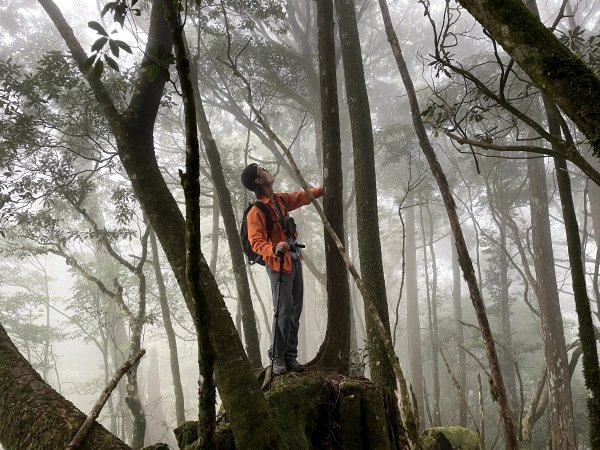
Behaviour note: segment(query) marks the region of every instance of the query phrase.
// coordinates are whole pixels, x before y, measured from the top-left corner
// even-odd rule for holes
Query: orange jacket
[[[270,237],[268,234],[266,219],[261,210],[257,207],[250,209],[247,216],[248,238],[254,252],[260,255],[269,267],[278,272],[280,269],[280,263],[279,258],[275,255],[274,250],[277,244],[282,241],[287,241],[284,227],[276,210],[270,198],[263,196],[257,199],[264,203],[270,211],[273,222],[273,226]],[[304,191],[289,193],[275,193],[274,197],[282,213],[285,214],[310,203],[308,196]],[[290,252],[286,252],[284,259],[284,272],[292,272],[292,260]],[[310,188],[311,193],[317,198],[321,197],[323,193],[323,188]]]

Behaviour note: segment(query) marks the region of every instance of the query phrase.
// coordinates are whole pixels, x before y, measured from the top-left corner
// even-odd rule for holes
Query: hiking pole
[[[269,379],[269,390],[271,390],[272,381],[274,376],[273,370],[274,364],[276,344],[277,334],[277,323],[279,315],[280,297],[281,290],[281,286],[283,281],[283,272],[285,257],[285,252],[280,252],[277,254],[280,258],[280,267],[278,279],[277,298],[275,312],[274,316],[273,337],[273,341],[271,349],[271,375]]]

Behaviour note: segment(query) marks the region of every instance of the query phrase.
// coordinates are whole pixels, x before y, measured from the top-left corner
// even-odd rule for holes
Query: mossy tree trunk
[[[567,240],[569,261],[571,269],[572,286],[578,318],[578,328],[582,351],[582,358],[584,381],[589,393],[587,400],[590,444],[592,449],[600,449],[600,370],[597,349],[595,331],[585,278],[585,274],[578,223],[572,196],[571,181],[566,161],[562,158],[554,158],[557,180]],[[560,136],[560,113],[555,104],[544,95],[544,102],[550,133],[556,136]]]
[[[40,450],[65,448],[82,425],[86,417],[83,413],[48,385],[20,353],[0,323],[0,418],[0,443],[6,448],[12,450]],[[96,422],[91,429],[80,449],[85,450],[115,449],[130,450],[128,446]]]
[[[54,23],[91,88],[116,139],[120,159],[131,182],[135,194],[150,223],[155,231],[184,296],[190,314],[195,318],[195,305],[187,294],[185,242],[185,220],[160,171],[154,150],[153,129],[166,80],[159,77],[152,81],[148,77],[145,70],[141,70],[133,86],[133,92],[129,105],[123,113],[119,112],[103,82],[83,69],[87,56],[56,4],[51,0],[38,0]],[[217,284],[204,258],[200,257],[198,277],[204,294],[208,298],[215,335],[216,356],[215,375],[220,395],[232,423],[236,444],[241,449],[251,449],[263,446],[276,448],[279,437],[268,409],[238,335]],[[161,45],[165,48],[171,48],[170,34],[163,17],[162,1],[154,0],[152,7],[146,53],[151,49]]]
[[[350,116],[354,157],[354,164],[358,245],[361,273],[366,289],[372,296],[375,306],[386,332],[390,336],[389,314],[382,259],[380,238],[373,136],[368,95],[365,80],[362,56],[354,0],[334,0],[338,21],[347,100]],[[367,326],[369,362],[372,380],[394,389],[396,385],[393,367],[385,349],[383,338],[379,337],[372,316],[365,311]]]
[[[594,73],[577,55],[572,52],[530,11],[522,0],[457,0],[461,5],[465,7],[502,46],[528,75],[536,85],[554,101],[579,128],[591,142],[597,154],[600,147],[600,80]]]
[[[345,238],[344,225],[344,217],[343,188],[342,158],[340,142],[340,130],[335,53],[333,6],[333,0],[318,0],[316,3],[317,11],[318,45],[320,85],[322,148],[325,193],[323,200],[323,208],[330,223],[337,235]],[[327,325],[325,339],[312,363],[320,368],[329,369],[343,373],[348,373],[350,346],[350,294],[347,268],[329,233],[324,230],[327,289]]]

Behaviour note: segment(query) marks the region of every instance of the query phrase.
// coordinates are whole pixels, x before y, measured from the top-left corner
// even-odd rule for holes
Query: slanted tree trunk
[[[597,153],[600,143],[600,80],[590,67],[586,65],[582,59],[572,52],[530,11],[522,0],[458,0],[492,36],[514,59],[538,87],[554,101],[579,128],[591,142]]]
[[[339,30],[346,89],[346,94],[350,115],[354,156],[358,246],[361,272],[366,288],[371,294],[375,302],[375,306],[387,333],[390,334],[389,316],[382,259],[380,239],[373,137],[369,102],[365,80],[354,0],[334,0],[339,24]],[[387,355],[383,341],[377,334],[370,314],[366,315],[371,376],[374,381],[388,387],[395,388],[396,384],[393,367]]]
[[[323,198],[323,207],[326,215],[336,234],[342,238],[342,242],[346,245],[344,226],[344,216],[343,187],[342,158],[340,143],[340,131],[335,54],[333,11],[333,0],[320,0],[316,2],[317,16],[321,111],[322,150],[325,192]],[[317,367],[337,371],[344,374],[348,372],[350,348],[350,293],[346,266],[336,246],[326,229],[324,233],[327,285],[327,325],[325,338],[313,362]]]
[[[456,246],[458,260],[468,287],[477,318],[492,377],[492,381],[496,390],[500,416],[504,431],[505,442],[509,449],[518,449],[517,434],[506,392],[493,337],[486,312],[481,292],[478,285],[473,266],[467,247],[448,182],[427,135],[422,119],[414,86],[392,23],[387,4],[385,0],[379,0],[387,37],[391,47],[408,96],[413,122],[420,146],[427,159],[429,166],[438,185],[448,217]]]
[[[159,240],[180,287],[196,328],[198,328],[194,304],[189,297],[185,271],[185,220],[160,171],[154,151],[153,129],[165,82],[160,76],[151,82],[144,69],[140,72],[134,86],[131,100],[125,112],[119,112],[103,82],[84,70],[86,54],[53,0],[38,0],[54,23],[68,47],[76,63],[86,78],[116,139],[120,159],[129,178],[137,198]],[[217,354],[215,373],[221,399],[231,422],[236,444],[240,449],[253,449],[259,447],[276,447],[279,440],[279,434],[258,384],[217,284],[202,255],[198,275],[204,293],[209,300]],[[163,1],[155,0],[152,6],[147,50],[161,45],[165,48],[171,48],[170,34],[163,17]]]
[[[27,449],[32,450],[61,449],[66,447],[87,417],[71,403],[51,388],[31,366],[29,362],[20,354],[0,323],[0,418],[0,444],[11,450]],[[88,434],[85,441],[79,448],[83,450],[103,449],[130,450],[128,446],[96,422]]]
[[[192,64],[192,83],[194,91],[194,103],[198,129],[200,133],[209,164],[213,182],[221,213],[229,247],[229,251],[238,294],[238,310],[241,314],[246,352],[251,363],[254,368],[261,368],[260,346],[256,324],[255,315],[245,262],[239,235],[238,224],[235,217],[231,194],[224,173],[218,148],[211,131],[210,127],[204,108],[200,92],[198,75],[195,69],[196,64]]]
[[[159,294],[159,300],[161,312],[169,349],[169,357],[175,401],[175,409],[176,421],[179,426],[185,419],[185,404],[181,379],[175,330],[172,323],[164,279],[160,264],[158,248],[155,235],[152,230],[149,237],[152,253],[152,263]]]

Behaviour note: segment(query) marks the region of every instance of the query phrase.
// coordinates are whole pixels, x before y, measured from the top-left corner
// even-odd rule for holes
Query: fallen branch
[[[98,417],[102,409],[120,380],[132,367],[138,363],[141,358],[145,355],[146,351],[141,348],[132,359],[125,361],[123,365],[119,368],[113,377],[103,391],[89,414],[80,428],[66,448],[66,450],[75,450],[78,446],[82,444],[93,424]]]

